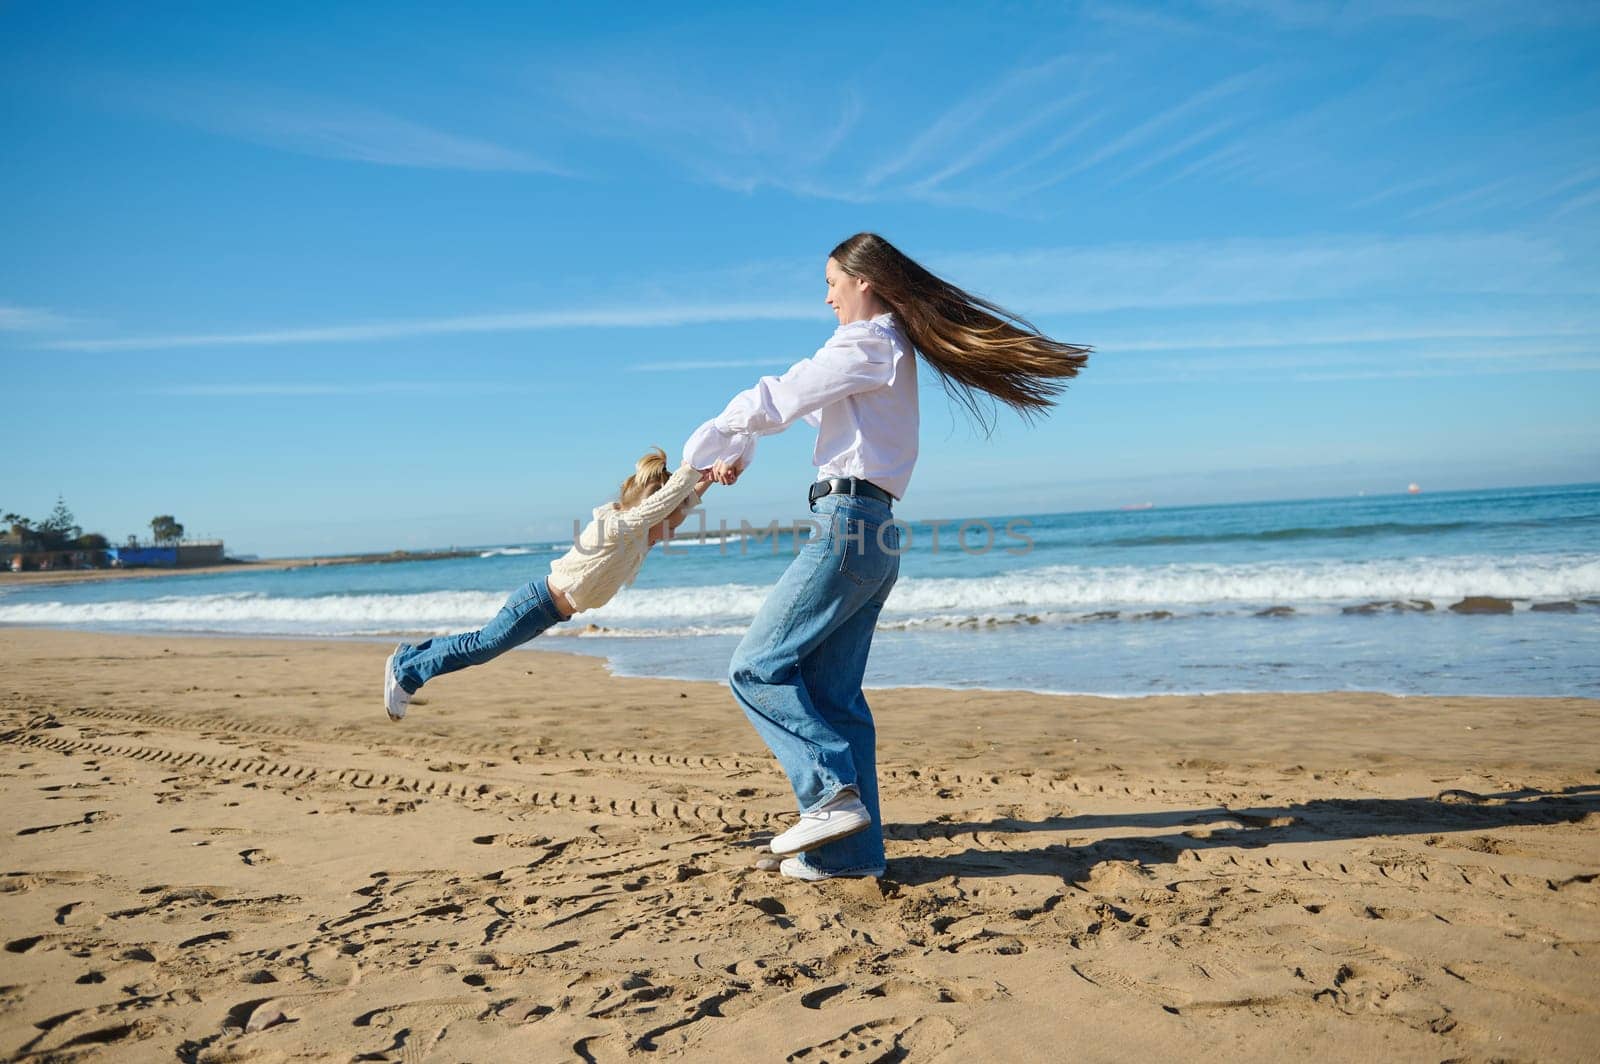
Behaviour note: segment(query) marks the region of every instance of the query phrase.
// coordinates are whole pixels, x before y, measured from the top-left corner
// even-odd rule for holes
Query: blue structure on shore
[[[178,546],[133,546],[111,547],[107,550],[113,565],[121,567],[158,567],[175,568],[178,564]]]

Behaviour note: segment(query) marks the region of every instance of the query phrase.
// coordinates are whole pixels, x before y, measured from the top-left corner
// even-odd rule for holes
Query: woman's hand
[[[710,476],[715,483],[726,486],[734,485],[743,470],[743,465],[735,466],[719,459],[710,470]]]
[[[700,475],[698,480],[693,490],[697,497],[702,497],[709,487],[715,482],[712,469],[698,471]]]

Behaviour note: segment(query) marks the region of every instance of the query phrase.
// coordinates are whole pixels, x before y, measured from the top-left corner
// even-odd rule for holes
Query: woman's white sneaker
[[[779,870],[784,877],[813,882],[832,878],[831,874],[814,868],[807,864],[800,857],[790,857],[782,860]]]
[[[822,881],[837,878],[881,878],[883,873],[882,869],[844,875],[821,871],[808,864],[800,857],[779,858],[774,856],[767,856],[758,859],[755,866],[758,871],[779,872],[785,877],[810,882]]]
[[[871,825],[871,816],[853,790],[845,790],[825,805],[813,812],[801,814],[799,823],[778,835],[769,844],[774,854],[787,855],[805,852],[862,831]]]
[[[396,659],[405,645],[401,644],[397,646],[388,658],[385,667],[384,698],[387,714],[391,720],[398,721],[404,718],[412,695],[399,684],[395,671]]]

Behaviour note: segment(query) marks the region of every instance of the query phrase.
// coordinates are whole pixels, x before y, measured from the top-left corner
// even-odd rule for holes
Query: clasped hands
[[[733,485],[742,473],[744,468],[743,464],[735,465],[718,459],[709,469],[699,470],[701,476],[697,487],[701,490],[713,483],[725,486]]]

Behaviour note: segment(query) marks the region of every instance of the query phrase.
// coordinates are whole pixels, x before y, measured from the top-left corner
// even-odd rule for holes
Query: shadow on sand
[[[887,825],[887,838],[908,841],[981,835],[1000,836],[994,848],[972,848],[953,854],[892,860],[887,879],[910,886],[953,877],[1025,875],[1059,876],[1064,882],[1083,882],[1102,861],[1136,861],[1145,866],[1176,862],[1184,852],[1367,838],[1475,832],[1507,827],[1575,823],[1600,812],[1600,785],[1578,785],[1554,791],[1527,789],[1489,794],[1450,789],[1430,798],[1333,798],[1279,806],[1239,808],[1213,807],[1118,814],[1053,817],[1036,822],[1005,818],[980,822]],[[1036,848],[1013,847],[1011,837],[1039,832],[1072,833],[1115,831],[1121,829],[1173,829],[1168,833],[1049,845]],[[1575,877],[1586,882],[1597,877],[1591,874]]]

